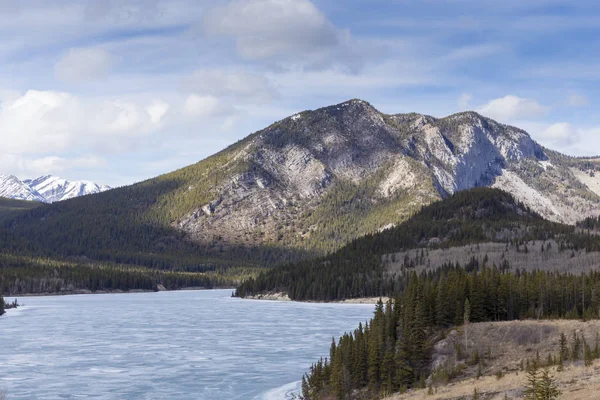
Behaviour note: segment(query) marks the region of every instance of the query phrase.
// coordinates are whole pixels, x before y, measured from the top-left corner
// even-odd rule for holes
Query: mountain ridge
[[[524,130],[497,122],[473,112],[464,112],[441,118],[417,114],[383,114],[365,101],[355,99],[335,105],[297,113],[250,135],[216,154],[189,166],[134,185],[69,201],[68,207],[57,204],[30,211],[6,223],[11,233],[29,240],[40,235],[35,247],[44,247],[49,253],[65,247],[61,252],[107,256],[116,249],[105,247],[106,233],[118,229],[127,237],[110,245],[128,249],[128,263],[140,256],[153,257],[157,249],[169,253],[173,242],[198,244],[202,250],[190,250],[198,260],[223,259],[262,265],[272,265],[329,254],[356,238],[399,224],[424,206],[461,190],[482,186],[490,186],[506,190],[544,217],[555,221],[572,223],[591,215],[597,215],[600,209],[600,182],[593,171],[600,171],[600,160],[568,157],[538,145]],[[87,232],[86,241],[96,243],[97,252],[83,246],[62,246],[63,239],[50,239],[64,229],[68,232]],[[130,238],[135,231],[138,239]]]
[[[81,196],[103,192],[112,188],[105,185],[100,185],[90,181],[69,181],[65,179],[51,175],[46,175],[33,179],[29,179],[21,180],[13,175],[0,175],[0,196],[11,199],[33,201],[45,203],[51,203],[65,200]]]

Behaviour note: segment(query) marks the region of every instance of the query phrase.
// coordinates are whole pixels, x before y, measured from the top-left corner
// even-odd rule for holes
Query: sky
[[[314,109],[356,98],[367,100],[383,113],[416,112],[441,117],[465,110],[474,110],[499,121],[526,129],[539,143],[568,155],[600,155],[600,117],[596,111],[600,101],[600,2],[593,0],[419,0],[71,0],[0,0],[0,173],[13,174],[23,179],[51,173],[72,180],[86,179],[114,186],[129,184],[195,163],[273,122],[303,110]]]

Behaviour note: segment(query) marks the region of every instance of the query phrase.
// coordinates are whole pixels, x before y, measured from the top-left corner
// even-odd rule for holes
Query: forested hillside
[[[521,129],[501,124],[471,111],[440,118],[413,113],[388,115],[380,112],[365,101],[355,99],[336,105],[299,113],[279,121],[220,152],[193,165],[143,182],[102,193],[39,207],[0,220],[0,246],[10,253],[41,257],[86,257],[97,261],[133,264],[155,268],[188,267],[198,269],[214,266],[271,266],[326,256],[353,240],[402,223],[426,205],[460,191],[480,186],[492,186],[508,191],[534,211],[551,220],[574,223],[576,219],[599,214],[600,196],[594,191],[593,172],[598,160],[578,160],[543,148]],[[450,241],[466,240],[457,236]],[[481,235],[474,231],[467,235]]]
[[[237,295],[244,297],[267,292],[286,292],[292,299],[328,301],[359,297],[392,296],[403,288],[410,272],[416,265],[413,259],[399,260],[401,269],[389,269],[389,255],[409,249],[418,249],[415,256],[425,258],[429,250],[487,242],[503,243],[508,251],[526,251],[528,242],[553,240],[558,251],[570,253],[580,249],[590,252],[600,250],[600,237],[582,229],[547,221],[516,200],[509,194],[496,189],[478,188],[460,192],[444,200],[425,207],[403,224],[379,233],[355,240],[337,252],[324,258],[292,264],[267,271],[243,283],[237,290]],[[483,256],[468,261],[472,268],[485,264],[487,259]],[[434,270],[441,265],[430,265]],[[499,269],[503,264],[497,263]]]
[[[483,370],[486,356],[477,349],[468,348],[469,323],[492,321],[506,321],[530,318],[545,319],[596,319],[600,317],[600,274],[593,272],[576,276],[566,273],[561,274],[541,271],[533,272],[510,272],[510,265],[503,268],[450,265],[444,265],[433,274],[410,273],[403,288],[397,288],[396,298],[385,305],[381,302],[377,305],[374,318],[332,344],[329,357],[316,363],[303,381],[302,390],[305,400],[314,400],[323,398],[350,399],[372,399],[413,388],[424,388],[427,382],[446,382],[461,376],[470,365]],[[526,361],[528,368],[559,365],[584,359],[587,364],[600,356],[597,337],[595,353],[590,342],[574,333],[571,347],[565,352],[567,344],[561,344],[560,351],[542,355],[531,354]],[[444,329],[463,324],[464,340],[454,342],[458,363],[438,365],[436,370],[432,369],[431,357],[434,345],[444,337]],[[521,358],[523,371],[526,362]]]
[[[11,199],[0,197],[0,222],[3,220],[15,215],[20,212],[29,210],[38,207],[40,204],[37,202]]]
[[[84,259],[80,260],[60,261],[49,259],[33,258],[0,254],[0,294],[7,296],[16,296],[24,294],[68,294],[90,292],[132,291],[141,290],[145,291],[172,290],[187,288],[200,288],[207,289],[232,287],[258,272],[251,268],[227,268],[217,267],[201,272],[190,272],[179,270],[173,270],[165,271],[140,267],[105,263],[92,262]]]

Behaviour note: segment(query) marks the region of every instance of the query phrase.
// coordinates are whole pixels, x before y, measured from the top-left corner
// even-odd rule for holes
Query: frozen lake
[[[0,317],[0,388],[4,388],[10,399],[189,399],[222,400],[287,399],[299,386],[299,380],[312,362],[328,355],[331,337],[356,328],[359,322],[371,318],[374,305],[319,304],[242,300],[230,298],[231,291],[215,290],[148,293],[33,297],[19,299],[25,306]]]

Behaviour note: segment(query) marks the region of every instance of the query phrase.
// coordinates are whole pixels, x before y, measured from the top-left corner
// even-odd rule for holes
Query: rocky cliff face
[[[222,162],[200,179],[215,182],[205,194],[211,200],[194,206],[194,210],[173,222],[174,226],[187,232],[197,240],[218,245],[284,245],[329,251],[353,238],[397,224],[424,205],[458,191],[480,186],[493,186],[507,191],[549,220],[569,223],[599,212],[600,198],[590,183],[581,178],[591,176],[580,167],[585,160],[570,158],[540,147],[524,130],[498,123],[473,112],[466,112],[439,119],[419,114],[385,115],[362,100],[352,100],[341,104],[296,114],[250,136],[227,153]],[[598,160],[586,160],[595,166]]]

